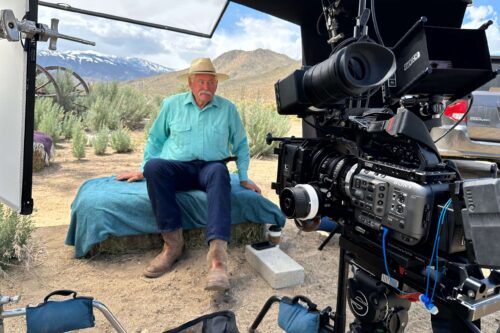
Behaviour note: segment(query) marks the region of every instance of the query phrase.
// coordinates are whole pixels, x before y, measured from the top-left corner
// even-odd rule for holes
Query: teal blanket
[[[82,184],[71,206],[71,220],[65,244],[75,246],[75,257],[82,257],[95,245],[105,240],[110,236],[127,236],[159,232],[153,214],[147,192],[145,181],[130,183],[115,180],[113,176],[88,180]],[[248,222],[267,224],[285,225],[285,218],[279,208],[274,203],[252,191],[242,188],[239,184],[238,176],[232,173],[231,178],[232,195],[231,212],[233,224]],[[182,212],[182,224],[184,229],[189,229],[205,227],[207,216],[207,204],[206,193],[202,191],[177,192],[177,200]]]

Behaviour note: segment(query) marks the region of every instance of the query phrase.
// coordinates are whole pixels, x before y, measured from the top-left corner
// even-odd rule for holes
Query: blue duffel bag
[[[51,293],[44,298],[44,302],[36,306],[27,306],[26,311],[27,333],[60,333],[80,329],[95,327],[95,318],[93,312],[93,298],[89,297],[77,297],[76,291],[66,290],[59,290]],[[52,301],[48,299],[54,295],[67,296],[73,295],[73,298],[60,301]]]

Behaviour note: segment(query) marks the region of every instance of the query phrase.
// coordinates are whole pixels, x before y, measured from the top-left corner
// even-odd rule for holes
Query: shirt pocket
[[[225,126],[215,126],[209,131],[207,140],[208,144],[208,146],[212,149],[221,151],[225,151],[229,144],[228,140],[229,134],[229,129]]]
[[[191,144],[191,140],[192,130],[190,125],[188,124],[178,123],[174,123],[171,127],[171,135],[170,139],[173,141],[174,145],[180,148],[183,148],[188,146]]]

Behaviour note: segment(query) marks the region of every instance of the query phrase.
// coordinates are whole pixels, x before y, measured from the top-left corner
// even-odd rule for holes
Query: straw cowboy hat
[[[178,76],[178,80],[186,80],[190,75],[199,74],[211,74],[215,75],[218,81],[223,81],[228,79],[229,77],[227,74],[217,73],[214,66],[212,62],[209,58],[197,58],[192,61],[190,66],[187,72]]]

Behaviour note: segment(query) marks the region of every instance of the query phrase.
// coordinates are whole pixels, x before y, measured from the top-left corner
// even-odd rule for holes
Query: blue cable
[[[452,202],[450,198],[444,206],[440,214],[437,227],[435,240],[433,246],[432,254],[431,254],[429,263],[427,267],[427,272],[426,276],[427,282],[426,287],[426,291],[424,295],[422,295],[421,300],[429,311],[438,311],[435,307],[432,302],[437,285],[438,277],[439,274],[438,269],[438,258],[439,260],[438,252],[438,248],[440,240],[440,235],[441,227],[444,223],[445,217],[448,209]],[[430,268],[431,263],[434,259],[434,255],[436,260],[434,283],[433,289],[431,297],[429,297]]]
[[[392,279],[392,278],[389,271],[387,262],[386,251],[386,237],[388,233],[389,230],[385,227],[382,227],[383,231],[382,244],[383,256],[385,268],[387,274],[391,283]],[[411,293],[404,292],[399,289],[400,288],[394,287],[399,293],[404,294],[409,294]]]
[[[435,244],[438,244],[437,239],[439,238],[440,232],[440,228],[443,220],[444,214],[445,213],[447,209],[447,204],[452,200],[450,199],[445,205],[442,210],[439,217],[436,231],[436,235],[435,240],[433,245],[433,249],[431,254],[429,263],[426,268],[426,279],[427,279],[425,295],[427,296],[429,292],[430,272],[430,267],[434,259],[434,255],[435,255],[437,245]]]
[[[438,262],[439,258],[438,253],[439,252],[438,248],[440,241],[440,236],[441,228],[444,223],[445,217],[448,209],[452,202],[450,198],[444,206],[440,214],[436,231],[436,236],[434,241],[432,253],[431,254],[429,263],[426,270],[426,290],[424,295],[421,295],[421,300],[425,306],[431,313],[435,314],[437,313],[437,309],[432,302],[435,292],[437,286],[438,276]],[[383,232],[382,243],[382,247],[384,263],[385,269],[391,283],[392,279],[388,267],[386,252],[386,237],[389,231],[386,227],[382,227]],[[431,297],[429,299],[430,268],[430,267],[435,257],[436,262],[434,284]],[[395,287],[396,290],[402,294],[409,294],[402,291]]]
[[[432,294],[430,300],[432,303],[437,285],[438,277],[439,274],[438,263],[439,256],[438,255],[438,251],[436,251],[436,274],[433,289]],[[451,205],[452,201],[450,198],[447,203],[445,205],[442,212],[443,216],[440,225],[444,224],[445,217],[447,213],[448,207]],[[437,244],[439,244],[440,240],[440,231],[438,234],[437,240]]]

